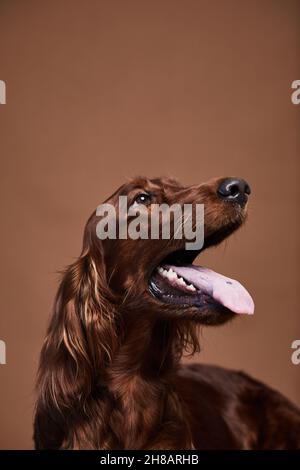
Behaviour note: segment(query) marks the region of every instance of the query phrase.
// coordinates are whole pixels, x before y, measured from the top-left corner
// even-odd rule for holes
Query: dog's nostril
[[[238,185],[234,184],[230,186],[229,189],[230,195],[235,196],[239,193],[239,189]]]
[[[220,197],[225,200],[236,202],[242,206],[246,203],[248,195],[251,193],[251,189],[249,185],[245,180],[237,178],[227,178],[222,181],[219,186],[217,192]]]
[[[245,181],[246,184],[245,189],[245,193],[248,195],[252,194],[251,193],[251,189],[248,183],[246,182]]]

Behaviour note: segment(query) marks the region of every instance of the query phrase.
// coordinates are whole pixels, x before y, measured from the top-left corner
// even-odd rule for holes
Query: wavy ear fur
[[[83,412],[96,383],[99,384],[101,377],[115,350],[117,344],[116,319],[113,305],[105,279],[104,263],[94,259],[88,251],[79,257],[64,273],[55,301],[53,313],[41,353],[37,387],[39,395],[36,408],[34,437],[37,448],[58,448],[62,446],[72,425],[72,420],[79,408]],[[43,429],[47,429],[47,435],[43,435]],[[102,266],[100,273],[98,266]]]

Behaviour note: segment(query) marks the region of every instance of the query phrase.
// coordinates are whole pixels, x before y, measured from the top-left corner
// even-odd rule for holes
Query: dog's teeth
[[[167,275],[170,280],[172,280],[177,278],[176,274],[173,270],[172,272],[169,271]]]
[[[158,272],[164,277],[171,281],[176,281],[177,284],[186,288],[187,290],[195,292],[196,290],[195,286],[192,284],[187,284],[185,280],[176,273],[172,268],[166,269],[160,266],[158,268]]]
[[[185,280],[181,277],[171,268],[167,269],[169,270],[162,268],[164,267],[158,266],[158,271],[162,276],[166,278],[170,281],[175,281],[176,279],[176,283],[180,286],[184,287],[188,290],[192,292],[195,292],[196,290],[195,286],[192,284],[187,284]]]
[[[181,276],[178,280],[178,284],[185,286],[186,286],[186,284],[183,278]]]
[[[196,291],[196,288],[191,284],[186,286],[188,290],[192,291]]]
[[[174,271],[173,270],[171,267],[168,272],[168,277],[171,279],[176,279],[177,277],[177,273]]]

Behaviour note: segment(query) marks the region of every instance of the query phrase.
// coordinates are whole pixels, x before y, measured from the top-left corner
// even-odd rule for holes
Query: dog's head
[[[115,298],[115,303],[121,305],[124,310],[140,310],[141,315],[165,316],[189,319],[205,324],[214,324],[223,323],[237,313],[253,313],[253,302],[246,290],[236,281],[220,275],[206,268],[193,265],[195,258],[204,250],[219,243],[235,231],[245,221],[250,187],[244,180],[236,178],[217,178],[206,183],[187,187],[170,178],[159,178],[151,179],[138,177],[120,187],[106,202],[106,207],[112,206],[115,210],[106,221],[112,230],[110,237],[100,240],[96,229],[104,218],[95,212],[87,223],[84,240],[84,252],[91,255],[96,270],[106,280],[107,288]],[[195,234],[198,225],[202,225],[204,239],[202,245],[194,248],[184,229],[188,221]],[[123,197],[127,197],[127,230],[125,236],[120,233],[120,222],[124,215],[120,207]],[[132,238],[128,232],[132,222],[141,236]],[[152,237],[151,226],[154,222],[158,224],[158,237]],[[158,207],[177,208],[179,212],[159,210]],[[204,219],[196,216],[203,214],[196,210],[201,204],[204,209]],[[144,218],[133,218],[134,211],[138,215],[142,212]],[[169,229],[163,234],[163,228],[169,221]],[[168,217],[164,218],[168,211]]]

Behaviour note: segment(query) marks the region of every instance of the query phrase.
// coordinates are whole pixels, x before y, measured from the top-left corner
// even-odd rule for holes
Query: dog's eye
[[[151,195],[150,195],[146,193],[139,193],[134,200],[134,204],[145,204],[145,205],[150,203],[151,201]]]

